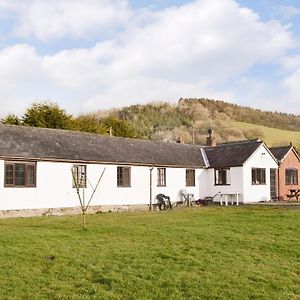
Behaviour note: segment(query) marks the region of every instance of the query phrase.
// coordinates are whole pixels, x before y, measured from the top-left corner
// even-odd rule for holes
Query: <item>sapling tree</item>
[[[73,181],[73,185],[76,189],[76,191],[80,205],[81,213],[81,224],[83,229],[86,229],[86,213],[97,190],[104,174],[106,168],[104,168],[99,178],[95,187],[93,187],[91,183],[88,179],[86,175],[86,166],[82,165],[74,165],[71,170]],[[88,201],[86,201],[85,189],[87,185],[87,181],[92,189],[92,193]]]

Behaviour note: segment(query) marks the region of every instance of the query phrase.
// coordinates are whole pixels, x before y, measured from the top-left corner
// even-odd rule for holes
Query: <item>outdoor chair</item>
[[[157,203],[159,210],[162,210],[162,207],[165,211],[168,208],[172,209],[172,205],[170,199],[170,197],[163,194],[159,194],[156,196],[157,202]]]

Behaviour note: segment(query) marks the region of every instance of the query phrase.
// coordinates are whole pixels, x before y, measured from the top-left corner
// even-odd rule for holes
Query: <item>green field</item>
[[[58,217],[41,217],[20,219],[1,219],[0,244],[0,299],[300,299],[300,208],[249,207],[198,207],[164,212],[104,213],[87,216],[88,229],[84,231],[80,227],[80,216]]]
[[[264,138],[263,139],[268,146],[276,146],[289,145],[291,141],[295,147],[300,147],[300,132],[298,131],[292,131],[284,130],[258,125],[240,122],[236,122],[236,127],[243,129],[248,129],[257,128],[261,129],[264,134]]]

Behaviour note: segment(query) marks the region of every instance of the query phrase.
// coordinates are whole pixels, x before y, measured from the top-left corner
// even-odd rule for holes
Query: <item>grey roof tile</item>
[[[94,134],[72,131],[53,129],[6,125],[0,124],[0,156],[3,158],[13,158],[69,161],[84,161],[89,162],[131,164],[143,165],[166,166],[205,167],[205,163],[202,155],[200,146],[195,146],[182,144],[162,142],[157,142],[134,139],[112,137]]]
[[[206,147],[205,150],[211,168],[225,168],[238,166],[242,166],[247,160],[256,150],[262,143],[260,140],[247,140],[245,141],[234,142],[228,143],[220,144],[214,147]]]

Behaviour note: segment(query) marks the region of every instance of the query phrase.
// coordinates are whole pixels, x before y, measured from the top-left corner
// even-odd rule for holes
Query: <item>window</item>
[[[252,168],[252,183],[253,185],[266,184],[266,169],[260,168]]]
[[[86,184],[86,165],[73,165],[72,170],[73,184],[73,188],[86,188],[87,185]]]
[[[5,163],[4,186],[7,187],[35,187],[36,185],[36,163],[34,162],[11,162],[7,161]]]
[[[186,186],[195,186],[195,170],[193,169],[186,169]]]
[[[166,168],[157,168],[157,186],[166,186]]]
[[[131,168],[129,167],[117,167],[117,186],[120,187],[130,187],[131,185]]]
[[[298,170],[296,169],[290,168],[285,170],[285,177],[286,185],[297,185],[298,183]]]
[[[230,169],[228,168],[225,168],[221,169],[215,169],[215,185],[230,185]]]

